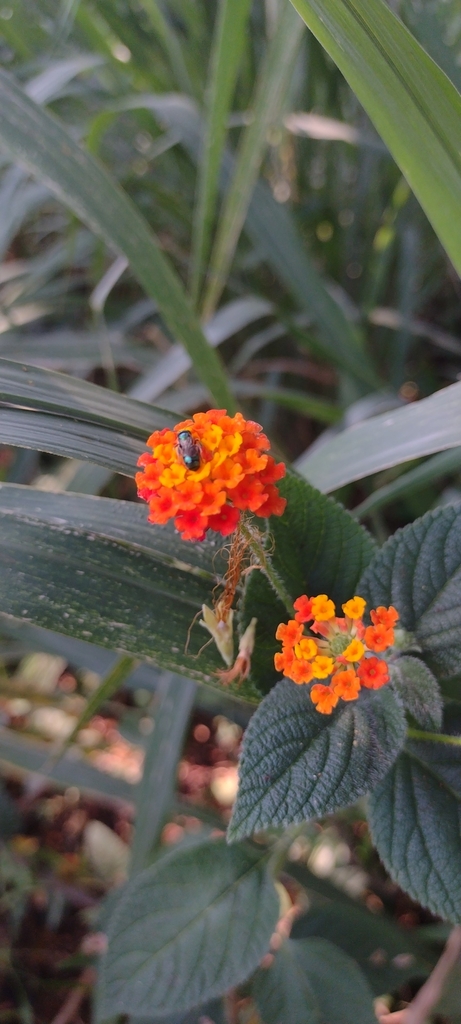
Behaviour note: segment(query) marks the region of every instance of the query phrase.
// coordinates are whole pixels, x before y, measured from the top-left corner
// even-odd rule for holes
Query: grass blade
[[[154,711],[154,729],[147,746],[143,775],[138,791],[136,821],[130,859],[130,875],[134,875],[146,866],[149,854],[158,841],[164,820],[173,795],[177,766],[196,691],[196,683],[187,679],[180,680],[172,674],[164,673],[157,688],[158,702]]]
[[[291,1],[307,25],[332,57],[367,112],[404,174],[456,268],[461,273],[461,236],[458,228],[461,212],[461,96],[449,79],[432,60],[383,0],[305,0]]]
[[[193,232],[191,276],[191,294],[193,302],[197,306],[203,273],[208,259],[211,233],[219,184],[219,175],[227,129],[228,117],[238,71],[246,36],[245,30],[252,0],[221,0],[217,16],[210,66],[210,74],[207,101],[207,116],[202,158],[198,165],[198,183]],[[153,0],[143,0],[145,5]]]
[[[352,427],[316,448],[310,455],[308,450],[297,462],[296,467],[313,485],[325,492],[330,492],[346,484],[399,464],[440,451],[461,445],[461,382],[440,390],[429,397],[411,405],[373,417]]]
[[[303,30],[302,23],[288,2],[284,0],[277,27],[268,46],[267,52],[257,79],[254,98],[252,122],[244,131],[236,162],[233,176],[224,202],[209,266],[209,283],[203,305],[204,320],[208,319],[215,309],[225,285],[231,263],[245,219],[267,143],[267,133],[269,128],[278,117],[293,70],[293,66],[300,43]]]
[[[363,519],[372,512],[387,506],[395,500],[416,492],[425,486],[446,475],[458,471],[461,467],[461,447],[439,453],[428,459],[424,463],[405,473],[394,480],[376,489],[362,502],[352,510],[352,514],[359,519]]]
[[[160,249],[153,233],[130,199],[96,160],[81,148],[58,122],[29,99],[9,75],[0,71],[0,140],[14,159],[42,181],[94,231],[127,257],[135,275],[148,294],[156,300],[168,327],[189,353],[197,373],[216,403],[234,411],[234,399],[229,389],[223,365],[217,352],[210,348],[194,315],[179,279]]]

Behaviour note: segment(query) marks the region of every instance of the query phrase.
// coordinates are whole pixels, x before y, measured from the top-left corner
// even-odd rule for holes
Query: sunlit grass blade
[[[132,202],[101,165],[78,145],[60,123],[32,102],[9,75],[0,71],[0,140],[14,159],[40,179],[94,231],[128,258],[133,272],[148,294],[156,300],[166,323],[176,339],[184,345],[190,355],[197,373],[217,404],[233,410],[235,405],[219,355],[208,344],[190,306],[179,278],[161,251],[154,235]]]
[[[219,184],[219,175],[226,135],[229,112],[246,35],[245,31],[252,0],[221,0],[216,17],[215,33],[211,57],[207,101],[207,115],[202,157],[198,165],[198,182],[193,234],[191,276],[191,292],[193,303],[197,304],[201,283],[209,252],[210,239]],[[144,5],[151,4],[155,0],[143,0]]]
[[[234,171],[220,216],[208,271],[209,281],[203,304],[203,315],[205,320],[213,313],[225,286],[229,270],[259,172],[267,143],[267,131],[279,115],[293,71],[293,66],[302,36],[303,24],[288,2],[284,0],[276,29],[270,42],[256,82],[252,112],[252,121],[244,131],[237,157]]]
[[[461,445],[461,382],[440,390],[426,399],[399,409],[373,417],[350,428],[315,448],[311,455],[308,450],[297,462],[296,467],[314,486],[325,492],[333,491],[346,484],[399,464],[440,451]]]
[[[461,467],[461,447],[447,450],[436,455],[390,482],[379,487],[374,491],[362,502],[352,510],[352,514],[359,519],[363,519],[372,512],[385,507],[395,501],[411,495],[444,476],[459,471]]]
[[[305,0],[292,0],[293,5],[338,66],[370,117],[404,174],[456,268],[461,273],[461,235],[459,229],[461,213],[461,97],[452,83],[428,55],[383,0]]]

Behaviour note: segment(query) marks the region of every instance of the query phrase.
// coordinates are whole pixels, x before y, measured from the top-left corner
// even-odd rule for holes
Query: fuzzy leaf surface
[[[403,745],[405,734],[405,720],[402,708],[388,686],[377,692],[362,692],[358,700],[339,707],[329,716],[319,714],[310,698],[307,688],[283,679],[260,704],[250,721],[244,740],[239,772],[239,791],[228,833],[230,841],[244,838],[256,831],[273,826],[284,826],[322,816],[351,803],[372,789],[388,771]]]
[[[419,725],[429,730],[441,728],[443,713],[443,704],[439,686],[436,678],[427,666],[418,658],[405,654],[390,665],[390,674],[393,688],[405,708]]]
[[[416,740],[409,740],[395,764],[370,797],[368,815],[374,843],[382,860],[393,879],[418,902],[446,920],[459,923],[461,915],[461,874],[459,867],[461,860],[461,744]],[[459,712],[448,706],[442,734],[457,736],[461,741],[461,721]]]
[[[109,949],[101,965],[98,1021],[119,1013],[130,1013],[134,1005],[138,1014],[156,1016],[185,1011],[243,982],[252,972],[268,949],[270,938],[279,915],[279,900],[264,858],[244,847],[228,847],[223,840],[199,844],[163,857],[128,883],[116,906],[108,927]]]
[[[292,932],[292,939],[316,937],[326,939],[338,946],[358,963],[375,995],[397,989],[405,981],[413,977],[427,975],[433,965],[422,942],[414,932],[401,928],[389,917],[371,912],[364,905],[352,901],[338,902],[333,891],[333,898],[328,901],[314,902],[312,909],[295,923]],[[381,950],[381,956],[376,956],[376,950]]]
[[[381,549],[366,570],[360,582],[359,592],[372,606],[393,604],[399,612],[401,625],[415,635],[424,655],[437,675],[451,676],[461,670],[461,505],[440,508],[430,512],[397,532]]]
[[[293,600],[305,593],[309,595],[327,593],[339,606],[356,593],[358,580],[376,551],[375,543],[371,537],[338,502],[322,494],[293,472],[289,472],[280,485],[280,491],[287,500],[287,507],[282,517],[272,517],[269,522],[270,532],[269,548],[273,564]],[[250,572],[243,602],[243,617],[245,626],[255,614],[258,619],[256,645],[252,660],[252,678],[260,691],[267,694],[279,676],[274,669],[273,658],[280,645],[274,638],[278,624],[287,620],[287,611],[261,572]]]

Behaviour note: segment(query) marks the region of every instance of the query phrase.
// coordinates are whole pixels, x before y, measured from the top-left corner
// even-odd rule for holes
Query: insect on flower
[[[185,466],[190,470],[195,471],[200,468],[201,460],[201,445],[194,439],[190,430],[180,430],[177,435],[176,449],[183,461]]]
[[[318,711],[329,715],[340,700],[349,701],[357,699],[361,688],[379,689],[389,681],[389,672],[386,660],[374,656],[394,645],[394,627],[400,616],[393,606],[387,608],[382,606],[370,611],[372,625],[366,627],[362,621],[367,602],[357,595],[342,605],[343,617],[336,616],[335,606],[325,593],[311,598],[303,595],[294,602],[295,617],[286,624],[281,622],[276,631],[276,638],[282,642],[282,651],[276,654],[274,660],[276,669],[297,684],[309,684],[316,680],[310,691],[310,696]],[[309,633],[304,633],[304,626],[308,624]],[[326,684],[317,680],[330,680]]]
[[[276,484],[285,474],[285,464],[276,462],[269,452],[270,443],[258,423],[245,419],[239,412],[230,417],[225,410],[212,410],[198,413],[173,427],[155,431],[146,441],[151,452],[143,454],[137,462],[141,470],[136,476],[139,496],[149,503],[149,521],[161,525],[172,519],[183,540],[202,541],[209,529],[227,537],[237,529],[242,513],[248,512],[262,518],[283,514],[287,502],[279,493]]]

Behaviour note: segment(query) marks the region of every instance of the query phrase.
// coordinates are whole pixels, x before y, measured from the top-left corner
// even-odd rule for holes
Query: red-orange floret
[[[305,595],[303,595],[294,601],[295,620],[300,623],[304,623],[311,622],[314,617],[312,609],[312,599],[310,599]]]
[[[381,653],[394,643],[394,630],[380,623],[376,625],[370,626],[366,628],[364,636],[367,647],[371,650],[377,653]]]
[[[176,527],[184,540],[202,540],[210,529],[226,536],[236,530],[242,512],[250,512],[260,517],[281,516],[286,508],[286,499],[280,496],[275,483],[285,475],[286,469],[284,463],[278,463],[268,454],[269,442],[260,425],[243,417],[240,413],[228,417],[226,410],[212,410],[198,413],[178,424],[174,429],[166,428],[154,432],[147,442],[153,453],[144,453],[137,462],[141,470],[136,476],[138,495],[149,503],[149,521],[162,525],[174,517]],[[195,465],[188,464],[184,447],[188,443],[193,449]],[[188,432],[189,439],[177,440],[181,431]]]
[[[389,681],[389,673],[387,664],[384,660],[374,657],[370,657],[364,659],[358,670],[358,675],[362,686],[371,689],[379,689]]]
[[[399,614],[395,608],[396,607],[390,606],[387,608],[383,606],[379,606],[370,612],[370,617],[374,625],[380,624],[388,628],[393,628],[399,619]]]

